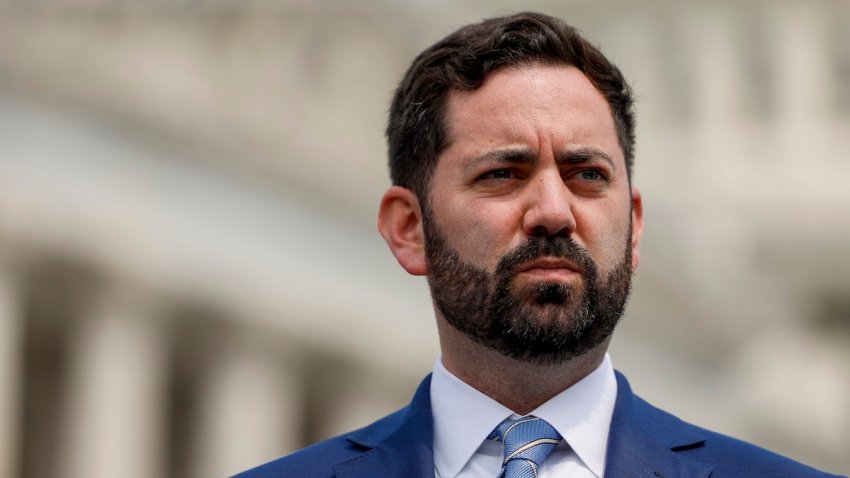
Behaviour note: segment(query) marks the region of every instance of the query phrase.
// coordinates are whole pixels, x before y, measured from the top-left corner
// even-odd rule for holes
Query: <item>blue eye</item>
[[[581,179],[591,181],[595,181],[604,180],[605,176],[597,170],[584,170],[579,173]]]
[[[507,169],[497,169],[495,170],[489,171],[479,176],[477,180],[504,179],[510,179],[514,177],[513,172]]]

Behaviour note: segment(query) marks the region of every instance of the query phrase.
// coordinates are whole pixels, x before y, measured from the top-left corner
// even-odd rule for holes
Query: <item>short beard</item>
[[[543,365],[561,364],[584,354],[610,337],[623,314],[631,286],[631,223],[629,228],[623,260],[604,278],[598,278],[598,268],[588,253],[569,236],[530,237],[527,241],[504,255],[492,274],[463,260],[458,252],[448,245],[444,236],[429,214],[423,214],[426,254],[429,268],[428,279],[435,306],[450,325],[471,339],[504,355],[522,361]],[[580,267],[583,278],[583,288],[573,287],[556,281],[542,282],[512,292],[512,285],[520,265],[542,257],[563,257]]]

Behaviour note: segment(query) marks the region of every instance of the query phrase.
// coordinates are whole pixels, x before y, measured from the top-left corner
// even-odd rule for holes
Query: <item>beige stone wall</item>
[[[382,134],[389,95],[408,63],[419,50],[462,23],[517,9],[506,2],[441,3],[438,7],[421,2],[230,2],[0,1],[0,322],[0,413],[0,476],[222,476],[363,423],[403,404],[438,353],[425,282],[403,275],[374,230],[375,207],[387,182]],[[620,64],[637,91],[639,124],[636,178],[646,200],[647,232],[633,299],[612,350],[613,361],[645,398],[699,424],[747,439],[834,472],[850,470],[845,444],[850,440],[850,203],[850,57],[847,2],[790,0],[769,2],[535,2],[523,5],[562,16],[578,26]]]

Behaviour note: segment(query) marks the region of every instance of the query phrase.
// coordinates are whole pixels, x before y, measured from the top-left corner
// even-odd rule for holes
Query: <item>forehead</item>
[[[511,145],[527,147],[538,154],[544,146],[556,152],[566,150],[573,146],[592,146],[604,150],[610,157],[618,159],[624,169],[625,165],[610,107],[602,94],[581,71],[572,66],[531,64],[500,69],[490,74],[479,88],[472,90],[451,90],[447,103],[446,122],[448,145],[442,156],[464,156],[482,154],[488,149]]]

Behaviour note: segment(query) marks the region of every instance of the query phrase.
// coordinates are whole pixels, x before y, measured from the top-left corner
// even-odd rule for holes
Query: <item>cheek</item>
[[[503,207],[491,204],[485,205],[468,205],[443,216],[446,220],[440,222],[449,244],[459,252],[464,259],[477,266],[492,270],[504,254],[516,245],[516,239],[518,228],[516,219],[517,213],[515,208]]]
[[[579,240],[588,250],[601,271],[610,271],[622,261],[625,255],[627,245],[630,241],[629,232],[629,224],[631,217],[629,210],[612,212],[609,208],[606,212],[597,211],[577,219]]]

